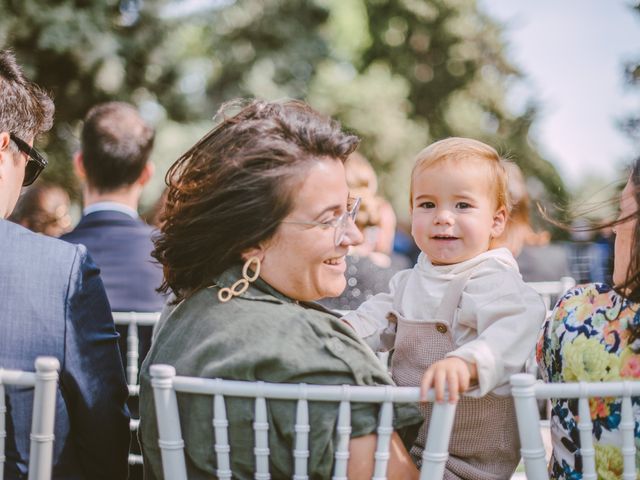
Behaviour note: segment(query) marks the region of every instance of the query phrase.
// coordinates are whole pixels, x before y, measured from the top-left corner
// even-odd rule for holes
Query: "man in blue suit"
[[[33,371],[36,356],[49,355],[58,358],[61,368],[56,410],[53,479],[126,479],[129,438],[129,415],[126,407],[127,389],[120,360],[115,329],[101,279],[85,248],[33,233],[6,220],[16,204],[21,186],[32,184],[47,162],[32,146],[36,135],[51,128],[54,107],[50,98],[34,84],[26,80],[12,53],[0,50],[0,329],[0,367]],[[6,388],[7,424],[5,479],[26,479],[29,456],[29,438],[33,392],[22,388]]]
[[[162,282],[162,268],[150,257],[153,246],[151,239],[152,229],[138,217],[138,204],[143,188],[153,174],[153,164],[149,161],[154,139],[154,131],[141,117],[133,106],[120,102],[110,102],[94,106],[86,116],[81,137],[81,150],[74,156],[74,166],[77,174],[83,181],[84,210],[82,218],[74,230],[60,238],[73,243],[84,244],[100,268],[106,291],[113,311],[157,312],[163,308],[164,297],[155,291]],[[140,365],[149,350],[151,342],[152,326],[142,326],[138,328],[139,342],[139,359]],[[116,326],[118,332],[123,365],[126,365],[127,326]],[[130,479],[142,479],[142,466],[131,466]],[[132,416],[136,417],[138,412],[137,398],[133,397],[128,401]],[[138,454],[137,440],[134,435],[132,439],[133,452]]]
[[[143,120],[134,107],[123,102],[110,102],[94,106],[86,116],[81,137],[81,150],[74,156],[74,166],[77,174],[83,181],[84,210],[82,218],[73,231],[60,238],[67,241],[85,245],[99,267],[112,310],[124,311],[154,312],[163,309],[164,297],[156,292],[162,281],[162,268],[150,257],[153,246],[151,239],[152,229],[138,217],[138,204],[143,188],[153,174],[153,164],[149,161],[154,139],[154,130]],[[150,347],[151,327],[140,327],[140,363]],[[120,346],[125,364],[126,340],[126,327],[116,326],[121,335]]]

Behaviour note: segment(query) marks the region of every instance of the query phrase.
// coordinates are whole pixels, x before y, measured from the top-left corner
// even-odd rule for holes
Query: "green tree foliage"
[[[528,175],[539,178],[551,202],[564,203],[564,187],[553,166],[544,160],[528,137],[536,112],[532,106],[522,113],[514,113],[507,104],[506,92],[519,73],[505,58],[500,26],[484,15],[472,0],[211,0],[219,6],[190,14],[179,3],[166,0],[105,0],[99,3],[85,0],[0,0],[0,44],[13,48],[32,79],[54,92],[57,109],[55,129],[43,141],[54,166],[47,174],[63,184],[71,185],[70,154],[77,145],[78,123],[93,104],[115,98],[133,102],[160,125],[156,157],[162,171],[194,135],[194,129],[206,128],[221,102],[240,96],[304,98],[321,111],[335,116],[363,138],[362,149],[382,175],[381,183],[398,208],[406,209],[406,193],[413,156],[429,142],[450,135],[472,136],[489,142],[514,159]],[[123,6],[133,6],[133,13],[123,10]]]
[[[628,84],[634,88],[640,87],[640,59],[628,63],[625,68],[625,78]],[[624,131],[633,139],[640,142],[640,114],[627,119],[621,125]],[[633,7],[636,13],[640,15],[640,2],[636,2]]]
[[[531,126],[536,116],[535,106],[529,106],[519,115],[509,106],[506,94],[512,83],[520,78],[520,73],[505,57],[501,26],[480,11],[475,0],[374,0],[366,2],[372,41],[362,56],[362,69],[378,62],[386,62],[393,74],[406,79],[410,87],[408,102],[413,109],[411,118],[427,125],[431,140],[452,136],[467,136],[477,138],[497,147],[500,152],[517,163],[526,175],[538,178],[545,187],[547,201],[564,205],[567,199],[564,185],[554,167],[539,154],[530,137]]]
[[[56,105],[56,122],[53,130],[43,141],[53,165],[45,172],[50,178],[69,187],[72,183],[69,155],[77,146],[77,124],[93,104],[113,99],[132,100],[141,92],[160,95],[176,76],[175,71],[168,65],[158,78],[150,79],[147,70],[151,64],[155,47],[163,41],[164,30],[153,18],[143,12],[135,25],[127,26],[115,0],[107,0],[99,2],[65,0],[53,2],[28,0],[3,0],[0,8],[0,45],[13,49],[30,78],[53,94]]]

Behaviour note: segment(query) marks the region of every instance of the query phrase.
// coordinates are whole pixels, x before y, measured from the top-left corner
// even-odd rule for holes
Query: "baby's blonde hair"
[[[415,176],[418,172],[445,162],[451,162],[461,165],[468,161],[481,162],[488,170],[491,189],[495,192],[496,209],[505,208],[508,213],[511,208],[508,187],[508,176],[502,159],[494,148],[480,141],[468,138],[458,137],[451,137],[436,142],[430,145],[417,154],[411,176],[410,199],[410,205],[413,209],[413,184]]]

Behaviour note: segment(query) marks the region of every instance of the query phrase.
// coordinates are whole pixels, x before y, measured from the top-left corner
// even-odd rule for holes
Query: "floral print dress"
[[[611,381],[640,378],[640,305],[624,299],[609,286],[602,284],[589,284],[574,287],[559,301],[550,317],[544,324],[542,333],[537,345],[536,356],[545,382]],[[553,452],[549,469],[552,478],[574,480],[583,478],[578,427],[578,400],[552,399],[551,429]],[[621,401],[613,398],[596,398],[589,401],[592,420],[597,474],[599,479],[621,479],[623,465],[619,425],[621,418]],[[635,435],[636,446],[640,446],[640,397],[632,398],[636,421]],[[637,454],[636,463],[640,467],[640,458]]]

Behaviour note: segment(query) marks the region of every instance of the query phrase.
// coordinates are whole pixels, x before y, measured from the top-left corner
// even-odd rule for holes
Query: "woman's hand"
[[[421,397],[422,401],[426,401],[427,392],[430,388],[434,388],[435,392],[435,398],[437,402],[444,402],[445,392],[445,387],[448,386],[449,400],[452,403],[458,402],[459,394],[468,390],[471,382],[477,380],[477,368],[474,363],[470,363],[458,357],[448,357],[433,364],[428,368],[423,377],[421,383]]]

